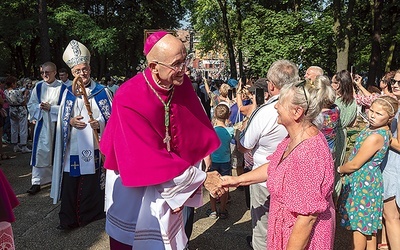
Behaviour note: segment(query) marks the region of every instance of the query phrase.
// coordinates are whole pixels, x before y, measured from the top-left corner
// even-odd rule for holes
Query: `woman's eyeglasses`
[[[400,87],[400,80],[395,80],[393,77],[390,81],[391,86],[392,85],[395,85],[397,83]]]
[[[296,84],[295,83],[295,87],[302,87],[305,99],[307,104],[307,108],[304,114],[305,115],[306,115],[309,109],[309,103],[308,98],[306,93],[305,88],[306,81],[302,81],[300,82]]]

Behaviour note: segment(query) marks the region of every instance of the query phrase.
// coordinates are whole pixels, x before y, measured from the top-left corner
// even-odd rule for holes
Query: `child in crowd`
[[[337,168],[337,172],[344,175],[342,192],[339,198],[339,213],[341,216],[341,225],[347,229],[353,231],[353,245],[354,249],[376,249],[376,235],[378,230],[382,228],[383,188],[383,180],[380,165],[388,149],[390,141],[391,133],[388,125],[394,117],[398,109],[398,102],[394,98],[387,96],[381,96],[373,101],[368,114],[369,126],[360,132],[356,140],[353,151],[347,163]]]
[[[214,111],[215,124],[214,128],[221,142],[220,146],[215,152],[211,154],[211,165],[207,171],[217,171],[221,176],[232,175],[230,145],[231,140],[233,137],[234,130],[233,127],[226,127],[226,123],[229,118],[230,113],[230,109],[228,103],[220,102],[216,107]],[[211,210],[208,217],[216,219],[218,217],[221,219],[226,219],[228,214],[226,207],[227,202],[229,193],[228,192],[220,197],[220,206],[219,213],[217,213],[216,204],[216,199],[211,196],[210,197]]]

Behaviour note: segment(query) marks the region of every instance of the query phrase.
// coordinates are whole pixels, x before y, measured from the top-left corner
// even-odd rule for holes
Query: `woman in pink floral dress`
[[[246,185],[266,181],[271,197],[270,209],[268,223],[268,249],[278,250],[289,249],[329,250],[333,248],[335,225],[335,214],[332,196],[334,177],[333,159],[324,136],[313,123],[321,110],[323,100],[326,95],[327,86],[323,84],[306,85],[302,82],[285,85],[282,89],[279,100],[275,106],[278,112],[278,123],[284,125],[289,135],[279,145],[276,151],[268,158],[269,162],[255,170],[237,177],[223,177],[225,186],[231,186]]]

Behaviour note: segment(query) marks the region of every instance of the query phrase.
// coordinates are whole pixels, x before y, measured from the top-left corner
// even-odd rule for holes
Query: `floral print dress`
[[[334,105],[333,105],[327,110],[322,112],[323,120],[322,126],[320,130],[324,135],[328,143],[328,145],[334,159],[335,159],[336,140],[336,136],[339,124],[340,114],[340,112],[338,106]]]
[[[6,89],[4,92],[6,99],[10,106],[10,118],[14,120],[18,120],[27,118],[27,109],[25,105],[23,105],[24,101],[25,101],[21,90],[15,89]]]
[[[362,144],[370,134],[380,134],[384,139],[384,146],[358,170],[344,177],[342,192],[339,198],[339,213],[341,217],[341,225],[348,230],[356,230],[365,235],[372,235],[382,228],[383,191],[383,180],[380,165],[386,154],[390,141],[390,131],[383,129],[374,130],[364,129],[360,133],[356,140],[351,156],[349,157],[349,161],[353,159],[358,152]]]
[[[335,226],[335,214],[332,196],[334,178],[333,161],[326,141],[323,134],[320,131],[319,134],[304,141],[296,146],[293,150],[286,158],[282,158],[291,139],[287,136],[278,146],[276,151],[267,158],[271,161],[268,167],[268,177],[267,186],[271,196],[270,208],[268,222],[268,249],[275,250],[282,250],[286,248],[298,215],[316,215],[317,219],[313,227],[306,250],[328,250],[333,249]]]

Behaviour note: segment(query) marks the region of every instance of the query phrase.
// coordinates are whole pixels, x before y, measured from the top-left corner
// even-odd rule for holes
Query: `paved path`
[[[13,224],[14,237],[17,250],[37,250],[74,249],[80,250],[85,249],[108,249],[108,237],[104,231],[104,219],[90,224],[82,228],[69,232],[61,232],[57,230],[59,205],[53,205],[49,196],[50,186],[43,188],[41,192],[34,196],[26,194],[26,190],[30,187],[31,173],[31,169],[29,165],[30,154],[13,153],[10,146],[5,146],[3,150],[13,157],[12,159],[0,161],[2,169],[13,187],[16,194],[21,203],[14,211],[16,216],[16,220]],[[251,227],[249,211],[245,208],[244,197],[244,192],[237,190],[231,190],[232,202],[228,205],[229,214],[228,220],[214,220],[205,216],[205,212],[209,206],[208,201],[208,195],[204,195],[205,205],[196,210],[194,228],[190,243],[190,249],[208,250],[217,249],[244,250],[248,248],[244,238],[249,234]],[[338,227],[336,235],[335,250],[345,250],[350,249],[351,243],[350,234]]]

